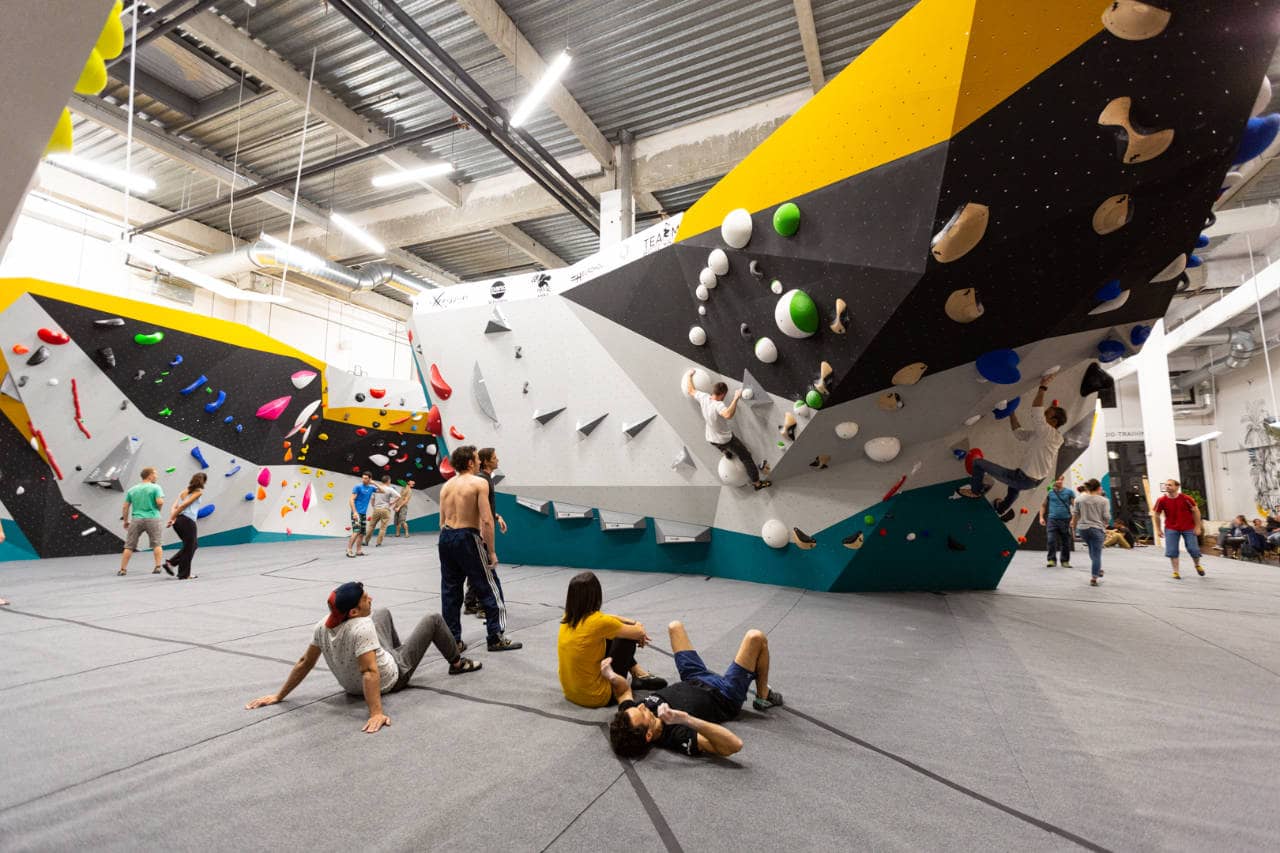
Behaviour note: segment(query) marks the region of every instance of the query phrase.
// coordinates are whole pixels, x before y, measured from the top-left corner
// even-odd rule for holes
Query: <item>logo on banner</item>
[[[501,299],[506,294],[506,285],[501,279],[493,282],[490,288],[490,295],[495,300]]]

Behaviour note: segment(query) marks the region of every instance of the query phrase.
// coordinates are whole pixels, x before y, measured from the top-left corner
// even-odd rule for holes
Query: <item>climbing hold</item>
[[[775,345],[770,338],[766,337],[759,338],[755,344],[754,351],[755,355],[758,360],[765,363],[772,363],[776,361],[778,357],[778,351]]]
[[[125,321],[119,317],[115,317],[111,318],[107,318],[97,319],[93,321],[93,325],[100,328],[121,326],[125,325]]]
[[[251,492],[244,494],[244,501],[250,501],[254,500],[254,494]]]
[[[688,335],[689,342],[696,346],[701,346],[706,343],[707,337],[705,330],[700,326],[695,325],[690,328]]]
[[[168,407],[164,408],[157,413],[161,416],[167,417],[172,414],[172,409]]]
[[[976,368],[982,377],[987,380],[999,384],[1014,384],[1021,380],[1021,375],[1018,369],[1019,357],[1013,349],[1000,349],[988,352],[978,357],[975,363]]]
[[[441,457],[438,468],[440,474],[443,479],[449,479],[456,475],[456,471],[453,467],[448,457]]]
[[[774,518],[766,521],[761,529],[761,537],[768,546],[775,549],[785,548],[789,540],[789,532],[787,526],[781,520]]]
[[[715,272],[708,267],[704,267],[699,273],[699,285],[707,290],[712,290],[716,288],[718,281]]]
[[[215,413],[225,402],[227,398],[227,393],[221,390],[217,392],[215,399],[205,404],[204,408],[207,413]]]
[[[1093,297],[1095,301],[1101,303],[1116,299],[1123,292],[1120,279],[1113,279],[1108,281],[1094,293]]]
[[[1154,130],[1139,127],[1131,118],[1132,102],[1130,96],[1115,98],[1105,107],[1098,120],[1098,125],[1115,127],[1118,155],[1123,163],[1130,164],[1149,161],[1163,154],[1174,140],[1174,129]]]
[[[843,298],[837,298],[835,304],[835,313],[834,320],[830,323],[828,328],[835,334],[845,334],[851,322],[847,312],[847,304]]]
[[[1179,276],[1185,271],[1187,264],[1187,258],[1186,254],[1180,254],[1150,280],[1154,283],[1169,281]]]
[[[746,485],[748,481],[747,471],[741,460],[727,453],[722,455],[717,465],[717,474],[721,482],[726,486],[737,488]]]
[[[37,348],[27,360],[26,363],[29,366],[35,366],[41,364],[50,358],[52,354],[51,350],[46,346],[42,345]]]
[[[514,346],[514,358],[518,359],[522,358],[522,346]]]
[[[797,232],[800,225],[800,209],[794,202],[785,202],[775,210],[773,217],[773,227],[780,236],[791,237]]]
[[[884,463],[891,461],[897,457],[901,449],[901,442],[895,437],[886,437],[873,438],[864,444],[864,451],[867,456],[874,461]]]
[[[1268,76],[1264,75],[1251,112],[1251,116],[1257,116],[1270,104],[1272,97],[1272,85]]]
[[[820,363],[819,376],[818,380],[814,384],[814,388],[825,398],[829,393],[827,382],[833,374],[834,370],[830,363],[824,360]],[[820,406],[813,406],[813,408],[820,408]]]
[[[257,480],[259,486],[265,487],[271,484],[271,476],[269,468],[263,468],[258,475]]]
[[[449,432],[450,436],[456,440],[461,441],[465,440],[465,435],[458,431],[457,427],[451,425]]]
[[[236,465],[223,475],[228,478],[233,476],[238,473],[241,469],[241,465]]]
[[[931,255],[941,263],[949,263],[962,257],[974,248],[981,240],[985,234],[989,219],[989,207],[971,201],[960,206],[937,234],[931,240]]]
[[[908,541],[915,541],[917,537],[916,533],[910,532],[906,534],[905,539]]]
[[[71,340],[63,331],[46,328],[40,328],[37,332],[37,336],[46,343],[53,345],[62,345],[67,343]]]
[[[821,409],[824,401],[823,395],[815,388],[808,391],[805,397],[805,403],[809,408],[816,409]]]
[[[727,274],[729,270],[729,263],[727,254],[722,249],[716,248],[710,252],[708,256],[707,267],[717,276],[722,276]]]
[[[875,523],[875,517],[870,514],[866,514],[863,519],[865,524],[871,525]]]
[[[589,436],[609,414],[607,412],[594,418],[577,422],[575,429],[584,436]]]
[[[180,354],[176,354],[169,363],[169,366],[174,367],[179,366],[184,362],[184,357]]]
[[[954,321],[960,323],[967,323],[972,322],[982,316],[985,310],[978,300],[976,288],[964,288],[952,292],[945,303],[944,310],[947,316]]]
[[[368,430],[362,427],[360,427],[355,430],[355,435],[362,437],[368,435]]]
[[[285,396],[276,399],[264,404],[258,408],[255,414],[259,419],[273,421],[279,418],[287,408],[291,402],[292,396]]]
[[[362,402],[366,399],[365,394],[361,392],[357,392],[354,396],[355,402]]]
[[[1133,41],[1149,39],[1160,34],[1167,26],[1171,17],[1170,12],[1137,0],[1117,0],[1108,4],[1102,15],[1103,26],[1112,34],[1122,39]]]
[[[452,390],[448,383],[444,380],[439,370],[437,365],[433,363],[430,368],[429,375],[429,379],[432,391],[440,400],[448,400],[452,393]]]
[[[244,428],[242,424],[237,423],[235,427],[235,431],[238,433],[242,433]]]
[[[48,386],[55,386],[59,384],[59,380],[55,377],[48,378]]]
[[[775,279],[771,282],[770,289],[774,294],[779,295],[783,294],[783,286],[780,281]]]
[[[967,550],[967,547],[952,536],[948,535],[947,540],[947,546],[949,550],[960,552]]]
[[[378,453],[369,455],[368,459],[377,467],[382,467],[388,465],[390,460],[388,456]]]
[[[811,336],[818,331],[819,323],[819,316],[817,308],[811,297],[801,289],[792,289],[782,296],[775,305],[774,317],[776,325],[786,335],[793,338],[803,338]]]
[[[186,396],[191,394],[206,384],[208,378],[204,375],[201,375],[192,383],[179,391],[180,395]]]
[[[795,434],[798,423],[797,419],[792,412],[786,412],[784,416],[784,423],[779,429],[780,434],[788,441],[795,441]]]
[[[1243,135],[1233,161],[1233,165],[1239,165],[1259,156],[1271,146],[1280,131],[1280,114],[1272,114],[1248,119]]]
[[[743,338],[749,339],[752,337],[750,328],[746,322],[741,323],[739,328],[740,334]]]
[[[300,370],[292,374],[290,378],[292,383],[296,389],[301,390],[311,383],[315,379],[318,374],[314,371],[308,370]]]
[[[265,500],[267,496],[265,489],[261,485],[256,492],[256,499],[260,501]]]
[[[197,518],[202,519],[206,518],[214,513],[216,509],[215,504],[207,504],[200,508],[197,513]]]
[[[12,348],[13,353],[18,355],[22,355],[26,354],[30,351],[28,347],[24,345],[19,343],[20,344],[14,344]]]
[[[172,473],[176,471],[176,467],[171,466],[165,468],[165,473]]]
[[[965,470],[967,474],[973,475],[973,465],[975,460],[985,458],[981,449],[975,447],[964,453],[963,457]]]
[[[1102,302],[1087,313],[1094,316],[1109,312],[1118,309],[1126,304],[1131,293],[1131,290],[1123,290],[1115,297]],[[1098,292],[1102,293],[1106,288]]]
[[[708,288],[703,284],[699,284],[695,289],[695,297],[700,301],[706,301],[709,299],[710,295]]]
[[[228,415],[223,420],[223,424],[231,424],[234,420],[234,416]]]
[[[384,397],[386,393],[386,388],[369,388],[369,394],[376,399],[380,399]]]
[[[148,333],[137,333],[134,338],[136,344],[143,346],[150,346],[160,343],[164,338],[164,333],[159,331]]]
[[[1149,337],[1152,331],[1152,327],[1144,324],[1136,324],[1130,331],[1130,342],[1133,347],[1141,347]]]
[[[753,277],[762,278],[764,274],[757,260],[750,260],[748,267],[749,272]]]
[[[797,527],[793,527],[791,530],[790,540],[802,550],[809,550],[815,547],[817,543],[815,539],[802,531]]]
[[[842,439],[847,440],[854,438],[857,434],[859,430],[858,423],[851,421],[846,421],[837,424],[835,427],[835,432],[838,437]]]
[[[754,396],[754,390],[749,387],[742,389],[742,398],[747,400],[751,400]]]
[[[860,531],[842,539],[842,545],[846,548],[853,550],[858,550],[863,546],[864,534]]]
[[[138,369],[135,373],[134,378],[135,381],[139,381],[145,377],[146,371],[142,369]]]
[[[895,392],[886,392],[877,399],[877,405],[881,410],[890,412],[899,410],[904,407],[904,402],[899,394]]]
[[[917,362],[907,365],[899,369],[891,378],[891,383],[895,385],[914,385],[919,381],[927,370],[927,366],[922,362]]]
[[[697,312],[701,316],[706,316],[707,311],[706,310],[706,306],[698,306]]]
[[[725,243],[736,249],[742,249],[747,245],[751,237],[753,225],[750,213],[746,209],[738,208],[729,212],[724,219],[721,226],[721,236]]]
[[[992,410],[993,417],[997,420],[1002,420],[1007,418],[1015,412],[1020,403],[1020,396],[1001,402],[1002,403]]]
[[[121,411],[127,410],[128,404],[128,400],[122,400],[119,407]]]
[[[828,468],[831,457],[828,455],[821,454],[816,456],[814,460],[809,463],[809,467],[815,468],[819,470],[824,470]]]
[[[428,412],[425,427],[427,431],[433,435],[439,436],[443,433],[442,420],[442,414],[438,406],[432,406]]]
[[[672,462],[670,467],[675,470],[683,466],[691,468],[696,468],[693,458],[687,447],[682,446],[680,452],[677,453]]]
[[[304,512],[308,511],[311,503],[313,491],[312,486],[309,482],[304,491],[302,498],[302,509]]]
[[[1122,342],[1108,338],[1098,343],[1097,348],[1099,355],[1099,360],[1103,363],[1109,363],[1120,359],[1125,353],[1125,347]]]
[[[1098,206],[1092,217],[1092,227],[1097,234],[1105,236],[1121,229],[1132,220],[1134,213],[1131,198],[1128,194],[1118,194],[1107,198]]]
[[[201,469],[206,469],[210,467],[208,462],[205,459],[199,446],[193,446],[189,454],[200,464]]]

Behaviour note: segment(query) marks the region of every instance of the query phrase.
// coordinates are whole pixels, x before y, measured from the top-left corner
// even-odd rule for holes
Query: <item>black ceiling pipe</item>
[[[453,119],[448,119],[396,138],[327,159],[303,168],[300,174],[304,179],[332,170],[364,161],[404,146],[428,140],[456,130],[458,123]],[[182,209],[160,218],[137,226],[130,233],[136,235],[164,227],[175,222],[208,212],[230,204],[234,201],[245,201],[299,179],[299,173],[295,171],[244,188],[219,199]]]

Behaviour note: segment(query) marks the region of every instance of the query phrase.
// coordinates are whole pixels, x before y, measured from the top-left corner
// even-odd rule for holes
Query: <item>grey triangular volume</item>
[[[0,393],[13,399],[19,402],[22,402],[21,394],[11,373],[7,373],[4,378],[2,383],[0,383]]]
[[[647,520],[645,516],[602,509],[597,509],[600,529],[605,532],[619,532],[642,531],[647,529]]]
[[[517,496],[516,503],[521,506],[547,516],[550,512],[552,502],[529,497]]]
[[[491,317],[485,329],[485,334],[491,334],[507,332],[511,331],[509,324],[505,317],[501,312],[499,308],[495,306]]]
[[[590,435],[608,415],[607,412],[603,414],[587,421],[579,422],[576,426],[577,431],[584,435]]]
[[[559,501],[553,502],[554,513],[554,517],[561,520],[566,519],[579,519],[592,518],[595,510],[591,507],[567,503]]]
[[[628,423],[624,422],[622,429],[625,434],[632,438],[636,436],[656,418],[656,414],[652,414],[647,417],[632,423]]]
[[[546,411],[536,410],[533,416],[539,423],[544,425],[564,411],[566,407],[562,406]]]
[[[506,475],[496,470],[490,474],[490,481],[495,488],[499,485],[501,481],[505,479]]]
[[[123,492],[125,489],[121,482],[127,482],[128,475],[142,444],[141,440],[133,436],[126,436],[114,447],[112,451],[97,464],[84,479],[85,483]]]
[[[711,529],[707,526],[654,518],[656,544],[672,544],[705,543],[711,541]]]
[[[743,399],[751,406],[770,405],[772,401],[769,395],[762,386],[752,375],[748,370],[744,370],[742,382],[742,389],[744,393]],[[750,397],[746,396],[748,391],[750,391]]]
[[[696,467],[693,457],[687,447],[682,446],[680,451],[675,457],[671,466],[673,470],[685,465],[691,468]]]
[[[483,413],[496,424],[498,423],[495,410],[478,362],[474,363],[472,379],[472,392],[477,404]]]

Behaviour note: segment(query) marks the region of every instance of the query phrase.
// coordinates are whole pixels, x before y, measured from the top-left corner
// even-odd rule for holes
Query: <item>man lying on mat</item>
[[[392,722],[382,711],[381,694],[404,689],[430,645],[434,644],[449,664],[449,675],[478,671],[483,665],[464,657],[440,614],[428,614],[416,626],[405,642],[401,643],[388,609],[373,610],[371,597],[360,582],[347,582],[336,588],[328,598],[329,616],[315,626],[312,642],[293,668],[279,692],[254,699],[246,705],[246,710],[279,703],[305,679],[321,655],[339,683],[350,694],[364,696],[370,715],[363,731],[373,733]]]
[[[610,727],[610,742],[617,756],[631,758],[643,757],[655,745],[694,756],[704,753],[723,756],[733,755],[742,748],[742,740],[720,724],[736,718],[747,697],[747,689],[753,679],[756,683],[756,697],[752,707],[761,711],[784,704],[782,694],[768,687],[769,655],[768,641],[764,632],[754,629],[747,631],[733,661],[723,675],[710,671],[693,648],[682,622],[669,623],[668,631],[681,682],[651,693],[639,702],[634,700],[626,679],[612,671],[610,658],[601,662],[601,671],[611,684],[620,707]]]

